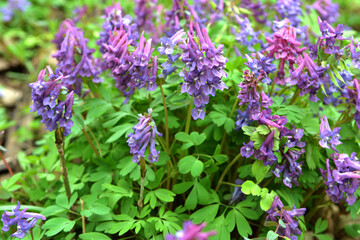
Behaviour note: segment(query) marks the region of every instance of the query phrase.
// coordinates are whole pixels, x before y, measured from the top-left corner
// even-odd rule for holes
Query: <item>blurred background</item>
[[[56,66],[56,60],[51,57],[56,51],[55,46],[52,41],[62,21],[67,18],[73,18],[83,14],[76,25],[83,29],[86,38],[90,39],[88,46],[96,50],[94,55],[97,59],[100,55],[98,51],[99,47],[95,43],[102,28],[103,21],[101,16],[105,7],[110,5],[115,1],[111,0],[104,1],[92,0],[71,1],[67,0],[17,0],[17,6],[9,6],[7,0],[0,0],[0,7],[0,127],[0,132],[5,131],[0,136],[0,150],[3,154],[15,172],[21,169],[17,158],[32,165],[32,157],[27,157],[40,142],[45,131],[43,124],[36,118],[36,114],[30,112],[31,98],[31,90],[28,85],[32,82],[36,81],[39,71],[47,65]],[[340,16],[338,22],[356,31],[360,31],[360,0],[333,0],[334,3],[338,3]],[[134,5],[133,1],[121,1],[121,5],[126,13],[133,14],[132,9]],[[8,173],[3,161],[0,161],[0,182],[8,177]],[[164,8],[171,8],[172,0],[160,1]],[[352,221],[350,216],[343,216],[339,225],[343,225],[348,221]],[[310,5],[315,1],[302,1]],[[265,0],[271,4],[277,0]],[[331,213],[323,214],[333,214],[340,209],[335,210]],[[3,194],[0,190],[0,199]],[[238,4],[242,1],[234,1]],[[340,230],[344,226],[338,226]],[[332,223],[336,229],[336,224]],[[351,232],[352,228],[347,230]]]

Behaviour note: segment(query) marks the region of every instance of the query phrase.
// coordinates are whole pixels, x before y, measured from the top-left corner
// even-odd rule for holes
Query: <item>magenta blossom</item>
[[[174,235],[169,234],[166,236],[166,240],[206,240],[211,236],[217,234],[217,232],[215,231],[205,232],[201,232],[202,230],[206,225],[206,223],[202,223],[199,225],[194,224],[190,221],[185,221],[183,224],[183,230],[179,231]]]

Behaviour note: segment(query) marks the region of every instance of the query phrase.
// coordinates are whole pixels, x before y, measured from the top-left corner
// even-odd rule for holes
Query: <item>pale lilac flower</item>
[[[151,162],[157,162],[158,160],[160,151],[157,151],[155,147],[155,140],[156,136],[162,136],[162,134],[158,132],[155,122],[151,117],[152,109],[148,109],[148,114],[144,115],[140,114],[138,119],[139,121],[133,128],[134,132],[132,132],[128,135],[128,139],[127,141],[130,148],[130,153],[133,154],[133,162],[138,163],[140,162],[140,159],[145,157],[145,152],[150,142],[150,152],[147,159]]]
[[[20,211],[20,202],[18,202],[16,207],[12,208],[12,212],[5,211],[3,215],[2,216],[1,220],[3,223],[2,231],[6,231],[5,232],[9,231],[11,226],[13,225],[17,225],[17,231],[11,235],[11,237],[24,238],[27,232],[34,227],[36,223],[39,219],[46,220],[46,217],[40,214],[36,213],[26,212],[27,208],[24,209]]]
[[[343,143],[338,140],[341,138],[341,137],[339,133],[341,128],[340,127],[336,127],[332,131],[330,127],[326,116],[324,116],[320,118],[321,122],[320,127],[320,136],[321,140],[319,141],[319,145],[324,148],[330,148],[337,152],[338,152],[335,147],[335,146]]]

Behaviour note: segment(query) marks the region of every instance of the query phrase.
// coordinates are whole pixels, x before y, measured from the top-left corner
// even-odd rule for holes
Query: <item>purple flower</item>
[[[174,235],[169,234],[166,236],[166,240],[207,240],[210,236],[218,234],[217,233],[216,231],[205,232],[201,232],[202,230],[206,225],[206,223],[201,223],[200,225],[196,225],[194,224],[190,221],[185,221],[183,224],[183,230],[179,231]]]
[[[114,78],[116,83],[116,87],[121,91],[126,98],[124,103],[127,103],[130,96],[134,93],[136,88],[139,89],[145,87],[147,84],[147,90],[155,90],[157,86],[156,84],[157,68],[157,58],[151,58],[151,55],[154,50],[151,46],[152,39],[146,40],[144,37],[144,33],[141,35],[138,46],[132,53],[128,53],[127,48],[131,41],[132,40],[128,40],[127,33],[121,28],[113,32],[109,39],[109,44],[103,44],[105,51],[103,57],[106,67],[111,69]]]
[[[86,14],[87,8],[86,4],[81,7],[76,7],[73,12],[74,17],[73,18],[73,22],[76,23],[80,21],[82,17]]]
[[[244,145],[241,149],[240,151],[242,156],[248,158],[254,154],[253,141],[251,141],[247,144],[243,143]]]
[[[162,134],[158,132],[156,125],[154,121],[151,117],[152,109],[148,109],[148,114],[146,115],[139,114],[139,123],[133,127],[134,132],[132,132],[128,135],[128,139],[127,141],[130,148],[130,153],[133,154],[133,162],[139,163],[141,158],[145,156],[145,152],[150,142],[150,152],[148,158],[149,161],[152,162],[158,161],[160,151],[157,151],[155,147],[155,140],[156,136],[162,136]]]
[[[321,140],[319,141],[319,145],[324,148],[330,148],[337,152],[338,152],[335,147],[336,145],[343,144],[338,140],[342,137],[339,134],[341,128],[339,127],[335,128],[332,130],[331,130],[326,116],[324,116],[320,118],[321,122],[320,127],[320,136]]]
[[[234,191],[232,195],[231,202],[230,200],[229,205],[231,205],[233,203],[238,202],[242,200],[245,200],[246,197],[241,190],[241,187],[237,187],[237,186],[234,189]],[[236,185],[242,185],[244,182],[244,181],[240,179],[236,179],[235,182]]]
[[[100,39],[98,39],[96,43],[100,48],[100,53],[105,53],[104,44],[109,44],[109,40],[110,38],[111,32],[115,31],[121,28],[125,31],[130,42],[135,47],[139,38],[139,34],[137,31],[137,25],[132,22],[132,17],[129,15],[122,16],[122,10],[119,3],[115,4],[105,8],[105,15],[101,16],[106,19],[102,27],[104,31],[100,32]]]
[[[330,23],[332,23],[336,22],[338,17],[339,17],[339,11],[338,13],[339,8],[339,5],[335,3],[334,5],[331,0],[318,0],[314,2],[312,6],[320,15],[320,17]]]
[[[3,223],[2,231],[6,232],[10,230],[10,226],[15,225],[17,225],[17,231],[11,235],[11,237],[24,238],[26,233],[35,226],[36,223],[39,219],[46,220],[45,216],[42,215],[37,213],[26,212],[27,208],[26,208],[21,211],[20,210],[20,202],[18,202],[16,207],[12,208],[12,212],[5,211],[3,215],[2,216],[1,220]]]
[[[265,221],[270,221],[275,222],[278,224],[277,229],[277,234],[284,236],[290,239],[298,239],[296,235],[301,235],[301,231],[298,228],[299,225],[297,217],[303,216],[305,214],[306,210],[305,208],[296,209],[294,204],[292,211],[286,210],[285,211],[284,206],[279,197],[280,196],[275,196],[274,200],[270,208],[267,212],[268,216],[266,217]],[[284,223],[282,224],[279,223],[280,219]]]
[[[72,106],[74,99],[74,91],[68,88],[68,85],[64,84],[66,79],[58,69],[56,69],[55,74],[49,66],[44,69],[40,71],[37,81],[29,84],[32,89],[32,98],[33,104],[30,108],[32,112],[37,112],[42,118],[41,122],[46,124],[47,130],[52,131],[56,129],[58,125],[65,128],[64,135],[68,135],[71,131],[71,128],[73,124],[70,119],[72,115]],[[65,101],[61,101],[59,97],[62,89],[67,89],[67,97]],[[65,105],[65,113],[63,118],[63,111]],[[48,78],[48,81],[44,80]]]
[[[69,88],[73,85],[75,85],[75,92],[80,95],[81,89],[82,77],[91,77],[93,82],[97,83],[103,81],[99,78],[100,70],[96,65],[94,60],[92,54],[95,50],[93,49],[89,49],[87,46],[88,39],[85,39],[83,31],[79,28],[76,28],[74,23],[71,19],[67,19],[60,24],[59,32],[55,35],[55,39],[53,41],[57,46],[57,52],[52,56],[58,60],[58,68],[67,78],[63,79],[63,83]]]
[[[327,187],[326,192],[329,196],[332,201],[336,203],[344,199],[344,196],[346,196],[346,202],[350,205],[355,204],[356,198],[354,195],[355,191],[359,188],[360,184],[359,178],[360,164],[358,158],[356,157],[356,153],[351,153],[350,157],[346,154],[333,153],[329,156],[335,162],[335,169],[331,169],[329,159],[327,159],[326,166],[326,170],[320,169],[322,175],[325,183]]]
[[[200,47],[195,41],[192,22],[190,25],[190,31],[187,32],[188,37],[186,41],[179,45],[179,48],[183,50],[181,57],[182,61],[186,64],[186,69],[184,68],[180,75],[184,78],[185,82],[180,89],[182,93],[187,92],[190,96],[194,97],[194,103],[196,110],[193,108],[192,115],[193,119],[203,118],[205,116],[204,107],[209,101],[209,95],[215,96],[216,90],[222,90],[228,87],[220,80],[227,75],[224,70],[227,59],[222,54],[223,45],[220,45],[216,48],[209,38],[207,30],[203,27],[202,31],[196,22],[196,31],[199,39]]]
[[[263,5],[260,1],[256,0],[255,1],[255,3],[253,3],[253,0],[242,0],[241,3],[240,7],[250,10],[253,14],[252,16],[254,17],[257,22],[265,24],[267,20],[267,15],[268,15],[265,10],[265,5]]]
[[[301,96],[307,93],[311,94],[309,99],[312,101],[317,101],[316,92],[317,94],[318,89],[320,89],[320,85],[322,82],[321,78],[325,75],[324,74],[325,68],[320,66],[320,67],[315,64],[308,54],[304,53],[303,54],[304,58],[300,61],[300,63],[298,67],[295,71],[292,72],[291,76],[294,81],[297,81],[297,84],[301,91],[299,96]],[[303,72],[305,68],[308,72],[304,73]]]
[[[196,14],[197,15],[193,15],[195,20],[200,24],[204,26],[208,24],[212,24],[222,18],[224,6],[224,1],[222,0],[209,0],[211,1],[205,0],[194,0],[194,5],[190,6]],[[213,4],[217,7],[214,9],[212,5]]]
[[[6,5],[0,9],[0,11],[3,15],[3,21],[5,22],[9,22],[12,18],[15,12],[16,11],[18,10],[24,13],[31,4],[29,1],[25,0],[8,0]]]
[[[190,21],[190,13],[189,11],[185,11],[185,6],[187,5],[188,6],[187,0],[182,1],[180,0],[173,0],[173,4],[171,10],[165,12],[165,34],[169,37],[173,36],[173,35],[181,29],[180,22],[181,19],[185,19],[187,22]]]
[[[267,76],[265,72],[260,68],[259,75],[256,79],[255,74],[246,69],[243,74],[243,81],[239,85],[240,90],[237,98],[240,99],[239,105],[247,104],[247,109],[253,118],[253,116],[259,114],[262,106],[266,108],[272,105],[272,101],[265,93],[261,92],[261,105],[260,103],[260,95],[257,90],[260,88],[258,84]]]
[[[302,14],[301,5],[301,1],[299,0],[278,0],[276,4],[276,8],[278,12],[283,19],[286,18],[287,18],[291,21],[292,25],[292,26],[296,27],[300,24],[301,20],[299,18]]]
[[[242,128],[242,126],[249,125],[250,121],[251,122],[253,121],[251,120],[249,112],[247,111],[242,112],[241,110],[237,110],[237,113],[235,125],[236,125],[235,129],[238,130]]]
[[[255,77],[257,77],[261,74],[260,70],[263,70],[267,75],[272,72],[276,71],[276,67],[275,65],[271,63],[274,59],[272,58],[265,57],[264,55],[259,52],[257,52],[256,55],[254,54],[251,55],[258,58],[251,59],[246,53],[245,56],[247,60],[247,63],[243,63],[247,66],[248,66],[255,75]],[[263,83],[267,83],[267,84],[271,83],[271,79],[266,76],[267,77],[262,80]]]
[[[278,70],[278,74],[275,80],[278,84],[284,84],[289,81],[285,78],[285,62],[288,62],[290,70],[294,70],[293,64],[295,63],[298,55],[302,54],[306,47],[300,48],[301,43],[297,41],[296,37],[297,33],[295,28],[291,26],[281,28],[278,32],[273,33],[273,38],[266,37],[266,41],[269,43],[269,47],[266,48],[265,51],[269,52],[266,56],[270,58],[275,57],[275,59],[280,59],[279,67]]]
[[[258,38],[261,31],[255,32],[253,29],[250,24],[250,21],[246,17],[243,21],[238,15],[234,14],[236,22],[240,25],[241,29],[240,33],[236,33],[235,29],[232,29],[233,34],[235,34],[235,38],[238,43],[247,47],[249,51],[254,52],[255,52],[254,45],[258,43],[263,47],[263,42]]]

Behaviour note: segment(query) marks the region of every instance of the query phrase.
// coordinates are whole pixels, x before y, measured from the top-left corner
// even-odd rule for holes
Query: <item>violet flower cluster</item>
[[[186,64],[187,70],[184,68],[181,74],[185,81],[181,88],[182,93],[187,92],[190,96],[194,97],[194,103],[195,107],[191,112],[193,119],[204,119],[205,115],[205,106],[209,101],[209,95],[215,96],[216,90],[219,89],[221,91],[227,87],[221,79],[227,76],[224,70],[227,59],[222,54],[223,45],[219,45],[216,49],[210,39],[206,28],[200,29],[199,24],[196,23],[196,29],[200,45],[196,42],[192,22],[190,25],[190,31],[187,32],[188,39],[178,46],[183,50],[181,57],[182,61]]]
[[[63,79],[63,84],[70,89],[74,89],[76,94],[81,94],[82,82],[82,78],[87,77],[91,77],[93,82],[97,83],[103,80],[98,76],[101,72],[91,54],[96,50],[87,48],[88,39],[85,39],[83,31],[79,28],[77,28],[72,20],[68,19],[60,24],[59,30],[53,41],[57,47],[57,52],[52,56],[58,60],[58,69],[66,78]]]
[[[263,70],[266,74],[267,75],[262,81],[263,83],[270,84],[271,80],[268,76],[269,73],[276,71],[276,66],[271,62],[275,59],[264,56],[261,52],[256,52],[256,54],[250,54],[255,58],[251,58],[249,55],[245,54],[246,60],[247,58],[247,63],[243,63],[247,66],[248,66],[255,75],[257,78],[260,74],[260,70]]]
[[[116,85],[115,85],[123,94],[126,98],[124,103],[128,102],[129,98],[135,91],[135,89],[139,89],[147,86],[147,90],[150,91],[157,89],[156,81],[157,71],[157,57],[151,58],[151,54],[154,50],[151,46],[151,39],[147,40],[144,37],[144,32],[141,36],[137,47],[133,52],[129,53],[127,48],[132,41],[128,39],[128,34],[121,26],[120,29],[112,32],[108,41],[108,44],[103,43],[104,51],[103,58],[105,67],[111,69]]]
[[[139,37],[139,33],[137,31],[137,25],[134,23],[132,23],[132,17],[129,15],[122,16],[122,10],[119,3],[110,6],[105,9],[105,15],[101,16],[106,19],[103,25],[103,31],[99,33],[100,37],[96,43],[100,48],[100,52],[104,54],[106,50],[103,45],[105,44],[109,44],[109,40],[112,32],[117,30],[122,27],[127,34],[128,39],[131,40],[132,45],[136,46],[137,41]],[[105,70],[107,69],[102,69]]]
[[[256,119],[260,125],[266,125],[271,130],[266,136],[264,135],[265,140],[259,148],[255,148],[253,140],[243,146],[240,150],[241,155],[248,158],[254,155],[255,159],[263,161],[264,165],[274,166],[274,170],[270,170],[275,176],[279,178],[282,176],[284,185],[292,189],[292,184],[298,185],[298,178],[302,173],[302,167],[303,162],[296,162],[305,152],[305,147],[306,143],[300,140],[302,139],[304,130],[302,129],[288,129],[285,125],[288,121],[285,116],[271,115],[271,109],[264,109],[257,115],[253,115],[255,121]],[[281,143],[278,149],[274,149],[275,141]],[[276,151],[280,154],[275,154]],[[281,156],[281,159],[277,158]]]
[[[218,233],[215,231],[205,232],[201,232],[206,225],[206,223],[202,223],[198,225],[194,224],[190,221],[185,221],[183,224],[183,228],[182,230],[177,232],[173,235],[169,234],[166,236],[166,240],[207,240],[210,236],[215,235]]]
[[[17,10],[24,13],[31,4],[28,0],[8,0],[6,5],[0,9],[1,14],[2,13],[4,22],[7,22],[11,21],[12,18]]]
[[[154,21],[155,14],[157,13],[157,0],[135,0],[135,6],[134,11],[136,18],[135,16],[134,22],[138,28],[138,29],[152,34],[152,39],[157,43],[159,39],[157,29],[155,28]]]
[[[128,135],[128,139],[127,141],[130,148],[130,153],[133,154],[133,162],[138,163],[140,162],[140,159],[145,157],[145,152],[150,142],[150,152],[147,159],[151,162],[157,162],[158,160],[160,151],[157,151],[155,147],[155,140],[156,136],[162,136],[162,134],[158,132],[155,122],[151,117],[152,109],[148,109],[148,114],[144,115],[140,114],[138,119],[139,121],[133,128],[134,132],[132,132]]]
[[[283,19],[286,18],[288,18],[291,22],[293,27],[298,27],[301,21],[299,17],[302,15],[301,2],[300,0],[278,0],[276,4],[276,8],[278,12]]]
[[[318,12],[321,18],[322,19],[330,23],[332,23],[336,22],[339,16],[339,5],[336,3],[332,3],[332,1],[330,0],[317,0],[310,6],[313,8]]]
[[[340,43],[336,43],[347,39],[343,37],[343,26],[342,24],[338,24],[336,28],[333,28],[327,21],[323,21],[319,16],[318,18],[318,22],[321,33],[321,35],[318,40],[316,45],[311,47],[310,49],[312,58],[314,59],[317,55],[318,49],[322,49],[323,52],[329,55],[333,54],[336,60],[339,60],[343,55],[344,49],[348,47],[346,46],[340,49]]]
[[[340,81],[337,77],[335,77],[337,84],[336,86],[332,81],[327,81],[327,82],[326,86],[324,83],[325,92],[326,94],[323,98],[323,104],[327,105],[332,104],[333,106],[337,106],[345,101],[342,99],[348,99],[350,98],[347,86],[351,86],[353,85],[352,80],[352,76],[348,71],[344,70],[340,73],[340,74],[344,81],[344,82]],[[336,94],[339,96],[334,96]]]
[[[336,203],[346,198],[346,202],[350,205],[354,204],[356,200],[356,196],[354,196],[355,191],[359,188],[360,184],[359,180],[360,176],[359,172],[360,170],[360,164],[359,160],[356,156],[355,152],[349,156],[346,154],[334,153],[330,155],[331,161],[332,159],[336,167],[331,169],[329,159],[327,159],[326,164],[326,170],[320,169],[322,175],[325,183],[327,187],[326,192],[329,196],[332,201]]]
[[[263,49],[264,45],[263,42],[259,39],[260,31],[256,32],[253,29],[248,18],[244,18],[244,20],[241,19],[238,15],[234,14],[236,22],[240,25],[241,29],[239,33],[236,33],[235,29],[233,27],[232,30],[233,34],[235,34],[235,38],[238,43],[244,46],[246,46],[249,51],[254,52],[256,51],[254,47],[258,42]]]
[[[66,83],[67,76],[65,76],[56,68],[55,74],[49,66],[44,69],[40,71],[37,81],[29,84],[32,89],[32,97],[33,105],[30,107],[32,112],[37,112],[42,118],[41,122],[45,124],[47,130],[52,131],[59,127],[63,127],[65,136],[69,134],[73,125],[72,119],[72,108],[74,100],[74,90],[67,88],[68,86]],[[67,95],[65,100],[61,100],[60,96],[65,89]]]
[[[302,96],[309,92],[309,100],[315,102],[319,99],[316,96],[321,84],[325,82],[322,78],[324,75],[325,68],[315,64],[308,54],[303,53],[304,58],[298,57],[299,65],[296,70],[292,72],[291,76],[292,80],[296,83],[300,90],[299,96]],[[302,71],[307,70],[305,73]]]
[[[181,19],[185,19],[187,21],[191,20],[190,19],[190,15],[188,11],[185,11],[185,4],[187,4],[187,0],[173,0],[173,2],[171,10],[165,12],[165,32],[168,37],[172,36],[181,29],[180,22]]]
[[[177,68],[177,67],[173,65],[180,56],[180,54],[176,54],[174,53],[174,49],[177,45],[178,43],[182,42],[182,38],[186,33],[181,29],[172,36],[171,38],[163,37],[159,40],[161,41],[161,46],[158,48],[158,52],[162,55],[167,55],[167,61],[161,64],[163,70],[159,77],[162,77],[166,79],[168,75],[172,74]]]
[[[17,225],[17,231],[11,235],[11,237],[24,238],[26,234],[29,230],[33,228],[39,219],[46,220],[46,217],[42,215],[37,213],[27,212],[27,208],[24,209],[20,211],[20,202],[18,202],[16,206],[16,207],[13,208],[11,212],[6,211],[5,210],[3,215],[2,216],[1,220],[3,223],[2,231],[6,231],[5,232],[9,231],[11,226],[13,225]]]
[[[255,78],[255,74],[246,69],[243,74],[243,81],[239,85],[240,90],[237,98],[240,99],[239,105],[247,104],[247,110],[251,115],[252,119],[254,119],[254,115],[258,115],[260,113],[261,107],[267,108],[271,106],[273,102],[271,98],[267,96],[263,90],[262,91],[259,85],[258,85],[261,81],[267,77],[267,74],[261,69],[259,70],[259,74],[257,78]],[[259,94],[258,90],[261,90],[261,93]]]
[[[356,113],[355,111],[354,118],[357,126],[360,130],[360,91],[359,80],[355,79],[353,81],[353,88],[347,87],[348,95],[349,103],[351,103],[356,106],[355,107]]]
[[[266,217],[265,221],[271,221],[277,223],[278,225],[276,233],[281,236],[287,237],[292,240],[297,240],[298,236],[296,235],[301,235],[301,230],[297,227],[299,227],[299,223],[297,218],[303,216],[307,209],[303,208],[296,209],[295,204],[292,210],[285,210],[284,205],[280,199],[279,196],[275,196],[274,200],[270,208],[267,212],[268,216]],[[282,223],[279,222],[281,219]],[[282,226],[285,225],[285,227]]]
[[[249,10],[253,13],[252,17],[253,16],[257,22],[265,24],[267,20],[267,14],[265,10],[265,5],[264,5],[258,0],[242,0],[240,6],[241,7]]]
[[[275,59],[280,59],[280,61],[278,69],[278,73],[274,80],[275,80],[277,84],[281,84],[282,85],[286,84],[289,80],[288,78],[285,78],[285,71],[284,67],[286,62],[288,63],[290,70],[294,70],[294,65],[298,56],[306,49],[306,47],[300,48],[301,43],[296,40],[297,33],[295,28],[291,26],[287,26],[280,29],[279,31],[274,33],[272,38],[266,36],[266,40],[270,45],[264,50],[268,52],[267,57],[271,58],[275,57]]]
[[[195,0],[193,5],[192,8],[196,13],[197,20],[196,18],[195,20],[202,26],[204,26],[208,24],[212,24],[217,21],[221,19],[223,15],[224,5],[224,0]],[[215,10],[212,6],[212,3],[216,6]]]
[[[324,116],[320,118],[321,123],[320,126],[320,136],[321,140],[319,141],[319,145],[324,148],[330,148],[337,152],[338,152],[335,147],[337,145],[343,144],[339,140],[341,137],[339,133],[341,128],[340,127],[336,127],[332,131],[330,127],[326,116]]]

